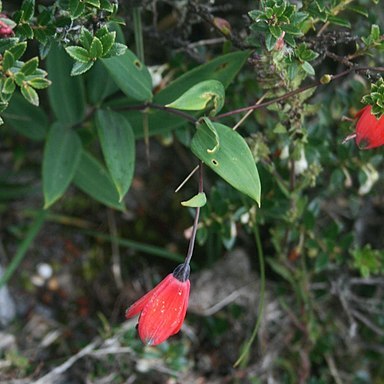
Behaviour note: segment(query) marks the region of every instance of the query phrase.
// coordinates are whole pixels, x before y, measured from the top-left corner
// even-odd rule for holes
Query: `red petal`
[[[125,314],[125,316],[127,319],[134,316],[142,311],[144,307],[147,303],[152,297],[152,295],[158,295],[162,290],[166,288],[172,280],[173,276],[174,275],[170,274],[166,277],[157,285],[151,290],[133,304],[128,308]]]
[[[357,123],[356,128],[356,143],[360,149],[369,149],[377,147],[384,145],[384,114],[380,119],[376,119],[376,118],[371,112],[371,106],[367,106],[357,113],[360,117]]]
[[[146,345],[156,345],[162,343],[170,336],[178,332],[181,327],[185,317],[189,299],[190,285],[190,281],[181,282],[171,274],[170,283],[162,290],[154,293],[148,302],[144,306],[139,321],[138,331],[141,339]]]

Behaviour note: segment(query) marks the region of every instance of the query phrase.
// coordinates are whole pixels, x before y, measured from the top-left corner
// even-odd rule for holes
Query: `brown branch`
[[[219,120],[225,117],[231,116],[239,113],[246,112],[250,110],[255,110],[263,108],[291,97],[297,94],[299,94],[309,89],[319,86],[324,85],[321,79],[314,82],[292,91],[288,92],[283,95],[271,100],[258,104],[254,104],[250,106],[237,109],[216,116],[213,120]],[[377,72],[384,72],[384,67],[354,67],[335,75],[331,75],[331,81],[338,79],[347,75],[353,72],[365,72],[368,76],[370,71]]]

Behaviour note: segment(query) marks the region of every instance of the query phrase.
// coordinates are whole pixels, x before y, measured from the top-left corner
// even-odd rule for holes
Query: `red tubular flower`
[[[188,305],[190,289],[189,273],[190,269],[189,265],[181,264],[169,275],[150,291],[128,308],[125,315],[127,319],[132,317],[140,313],[138,324],[138,332],[141,339],[146,345],[157,345],[163,342],[169,337],[179,332],[183,323],[186,313]]]
[[[384,115],[377,119],[371,112],[371,106],[369,105],[359,111],[356,115],[358,119],[356,126],[356,135],[355,139],[356,143],[360,149],[369,149],[377,147],[384,145]]]

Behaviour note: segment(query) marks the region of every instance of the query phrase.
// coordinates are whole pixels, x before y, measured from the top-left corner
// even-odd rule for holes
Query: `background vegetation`
[[[384,15],[381,2],[368,0],[264,1],[202,1],[27,0],[2,2],[0,21],[1,82],[0,91],[1,125],[0,200],[1,216],[0,381],[24,383],[383,383],[384,311],[383,148],[360,151],[353,140],[342,144],[344,138],[355,132],[355,115],[367,102],[378,118],[383,112]],[[197,182],[193,177],[177,193],[173,192],[198,163],[198,159],[205,161],[204,180],[207,203],[202,207],[191,277],[192,295],[183,332],[156,348],[143,347],[135,332],[135,320],[124,322],[124,309],[172,270],[185,254],[195,209],[179,205],[197,193]],[[217,171],[197,148],[196,120],[209,115],[209,121],[236,128],[236,138],[245,138],[257,167],[261,184],[261,206],[257,205],[259,188],[233,177],[244,174],[244,167],[227,162]],[[166,106],[204,80],[218,80],[225,88],[225,103],[220,111],[212,98],[195,110],[197,90],[186,98],[192,109]],[[236,152],[235,139],[223,140],[226,149]]]

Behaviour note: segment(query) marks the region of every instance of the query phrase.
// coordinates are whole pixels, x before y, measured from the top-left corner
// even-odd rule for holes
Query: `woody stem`
[[[197,229],[199,221],[200,209],[200,207],[196,207],[196,211],[193,225],[192,232],[189,243],[188,251],[185,260],[184,264],[185,266],[189,266],[193,253],[194,246],[196,237]],[[203,192],[203,165],[201,161],[199,162],[198,171],[199,185],[198,192],[201,193]]]

